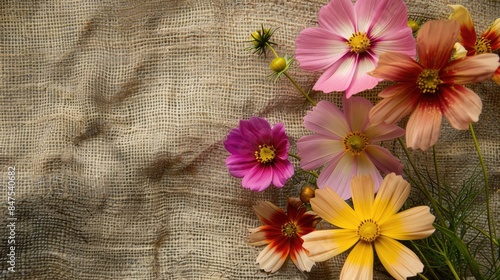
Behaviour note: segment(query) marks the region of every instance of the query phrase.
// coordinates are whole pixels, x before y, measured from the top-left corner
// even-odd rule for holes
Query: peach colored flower
[[[370,119],[376,123],[384,122],[389,123],[395,123],[405,116],[411,113],[406,129],[406,138],[407,146],[416,149],[426,150],[437,142],[440,131],[443,114],[454,129],[468,129],[470,122],[477,122],[482,109],[481,99],[474,92],[462,85],[484,81],[491,78],[496,69],[500,66],[499,59],[496,54],[481,54],[450,61],[453,48],[459,34],[459,24],[455,21],[440,20],[426,22],[419,31],[417,37],[417,46],[418,62],[405,54],[390,52],[381,55],[376,69],[371,72],[372,76],[399,83],[387,88],[378,95],[384,99],[376,104],[370,113]]]
[[[374,185],[371,176],[354,177],[351,184],[354,209],[349,206],[338,194],[329,189],[319,189],[311,200],[312,209],[323,219],[339,228],[315,231],[301,237],[304,241],[303,247],[309,251],[309,257],[316,262],[325,261],[344,252],[353,247],[344,264],[340,278],[348,280],[355,279],[373,279],[374,248],[381,263],[392,276],[397,279],[405,279],[423,271],[423,265],[415,253],[396,240],[410,240],[421,239],[429,236],[434,232],[433,223],[435,218],[429,211],[429,206],[417,206],[398,213],[410,194],[410,185],[401,177],[391,173],[385,177],[378,193],[374,199]]]

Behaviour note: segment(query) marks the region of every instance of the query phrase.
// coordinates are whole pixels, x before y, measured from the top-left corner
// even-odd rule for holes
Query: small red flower
[[[261,201],[253,207],[257,215],[264,225],[250,230],[249,244],[257,246],[267,245],[257,258],[260,268],[268,272],[274,273],[280,268],[289,256],[295,265],[302,271],[310,271],[314,263],[307,255],[307,251],[302,247],[303,241],[301,237],[315,230],[314,226],[317,218],[316,214],[307,210],[300,200],[296,198],[289,198],[287,205],[287,213],[269,201]]]

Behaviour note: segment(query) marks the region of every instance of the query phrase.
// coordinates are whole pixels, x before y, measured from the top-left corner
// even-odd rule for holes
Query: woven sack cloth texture
[[[340,273],[346,254],[316,265],[310,273],[300,273],[290,261],[274,275],[261,271],[255,261],[262,248],[247,245],[248,229],[261,225],[251,206],[258,200],[269,200],[283,208],[287,196],[297,196],[299,189],[290,181],[286,191],[272,187],[263,192],[252,192],[241,187],[241,180],[230,176],[224,163],[228,153],[221,144],[239,120],[257,116],[266,117],[272,124],[283,121],[293,146],[306,132],[301,119],[311,107],[287,80],[271,81],[267,58],[257,56],[248,51],[250,33],[264,26],[277,28],[273,39],[280,53],[294,55],[294,40],[302,29],[317,25],[317,13],[327,0],[115,0],[94,1],[86,0],[18,1],[0,0],[0,210],[0,266],[2,279],[337,279]],[[475,127],[490,177],[492,207],[498,215],[500,176],[500,87],[489,81],[472,87],[483,99],[484,109]],[[459,186],[467,175],[477,170],[477,157],[469,131],[455,131],[444,121],[437,148],[438,164],[450,185]],[[447,4],[463,4],[471,13],[479,33],[500,16],[500,1],[406,0],[410,17],[426,19],[446,19],[451,11]],[[10,224],[9,218],[15,218],[15,273],[8,272]],[[302,86],[309,89],[320,75],[293,68],[290,72]],[[15,209],[13,215],[8,214],[8,175],[15,167]],[[411,151],[419,167],[433,169],[432,153]],[[340,103],[340,94],[314,93],[312,98]],[[378,93],[386,84],[360,94],[376,103]],[[405,155],[395,143],[385,143],[402,160]],[[374,278],[383,280],[389,276],[378,268]]]

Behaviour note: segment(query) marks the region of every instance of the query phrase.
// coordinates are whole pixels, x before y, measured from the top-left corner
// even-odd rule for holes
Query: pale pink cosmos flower
[[[370,76],[367,73],[375,68],[380,54],[388,51],[399,52],[411,56],[415,56],[415,42],[412,36],[412,31],[407,25],[407,8],[402,0],[359,0],[353,5],[352,0],[333,0],[320,9],[318,17],[318,27],[304,29],[296,39],[296,58],[300,64],[300,68],[310,71],[324,71],[312,89],[325,92],[346,91],[347,98],[361,91],[375,87],[381,79]]]
[[[241,120],[238,128],[232,129],[224,143],[225,148],[232,154],[226,160],[226,164],[231,175],[239,178],[243,178],[242,183],[243,187],[256,191],[262,191],[267,188],[272,184],[276,187],[283,187],[288,179],[294,174],[293,166],[288,159],[288,151],[290,146],[283,123],[278,123],[272,127],[267,120],[257,117],[253,117],[248,120]]]
[[[370,74],[378,78],[398,82],[398,84],[387,88],[378,95],[384,99],[374,106],[370,114],[370,119],[377,123],[395,123],[405,116],[411,113],[406,128],[406,146],[416,149],[427,150],[438,141],[443,114],[454,129],[468,129],[471,122],[477,122],[482,109],[482,103],[480,97],[471,90],[461,85],[484,81],[490,79],[495,71],[500,65],[498,55],[489,53],[466,57],[454,60],[450,60],[453,48],[459,34],[459,24],[455,21],[438,20],[426,22],[419,31],[417,37],[417,44],[418,62],[406,55],[392,52],[381,54],[377,68]]]
[[[336,191],[343,199],[351,198],[351,180],[354,176],[369,175],[373,178],[376,191],[382,182],[382,177],[379,170],[386,174],[393,172],[401,175],[403,166],[388,150],[378,145],[380,141],[390,140],[404,135],[404,130],[396,125],[383,123],[375,124],[369,120],[368,115],[373,106],[370,101],[364,98],[355,96],[348,99],[343,97],[344,113],[334,104],[328,101],[320,101],[304,118],[304,124],[305,128],[317,134],[305,136],[298,140],[297,144],[301,167],[306,170],[312,170],[320,168],[325,165],[321,171],[317,181],[318,188],[330,188]]]

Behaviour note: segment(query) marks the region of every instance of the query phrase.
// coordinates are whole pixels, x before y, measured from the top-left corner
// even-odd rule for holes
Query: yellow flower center
[[[357,233],[358,235],[361,240],[369,242],[373,242],[380,234],[379,231],[379,227],[377,223],[371,219],[369,219],[361,222],[362,223],[358,226]]]
[[[345,136],[343,140],[344,148],[345,150],[350,152],[353,155],[359,155],[369,144],[368,137],[360,132],[351,132]]]
[[[351,49],[351,52],[354,52],[358,54],[367,51],[370,47],[370,40],[366,34],[366,33],[357,31],[359,32],[357,32],[353,33],[346,43]]]
[[[275,157],[275,153],[276,151],[272,145],[271,146],[269,145],[263,144],[265,145],[259,145],[259,150],[257,151],[255,151],[255,156],[257,161],[264,164],[269,163],[273,161]]]
[[[443,83],[439,76],[439,71],[435,69],[424,69],[418,77],[417,80],[417,85],[421,92],[424,93],[434,93],[438,90],[438,86]]]
[[[287,237],[291,237],[295,236],[297,232],[297,228],[295,224],[293,222],[289,222],[283,225],[281,230],[283,235]]]
[[[474,47],[476,51],[476,54],[489,53],[491,53],[491,41],[483,37],[482,37],[478,40],[477,40]]]

